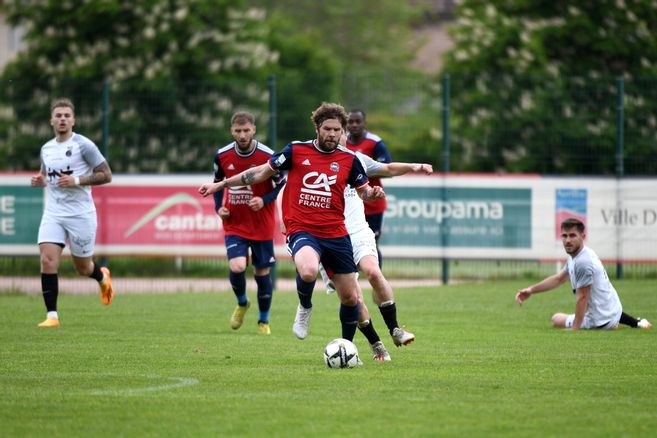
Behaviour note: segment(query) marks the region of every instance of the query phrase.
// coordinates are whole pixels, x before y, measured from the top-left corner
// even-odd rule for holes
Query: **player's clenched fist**
[[[218,191],[218,188],[219,184],[217,183],[204,183],[199,187],[198,192],[201,196],[205,197]]]

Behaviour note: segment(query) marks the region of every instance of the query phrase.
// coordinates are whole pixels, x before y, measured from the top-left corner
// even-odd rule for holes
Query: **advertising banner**
[[[37,235],[44,204],[44,191],[29,186],[30,176],[16,176],[0,177],[0,254],[22,254],[28,252],[33,253],[36,249]]]
[[[94,188],[94,198],[97,209],[99,228],[97,249],[107,254],[127,254],[131,253],[159,255],[163,254],[195,256],[212,255],[225,256],[224,233],[221,220],[215,212],[213,196],[202,198],[197,191],[198,187],[204,180],[200,177],[170,177],[160,181],[155,177],[142,178],[134,177],[118,177],[109,185]],[[279,247],[279,252],[285,251],[283,235],[279,231],[275,235],[275,244]],[[276,229],[281,229],[278,221]]]
[[[563,260],[565,256],[560,239],[560,222],[566,218],[575,216],[587,225],[587,242],[604,260],[650,263],[657,261],[657,179],[577,178],[546,178],[535,175],[450,174],[431,176],[408,175],[383,180],[388,203],[380,244],[382,253],[387,257],[420,258],[548,260]],[[203,198],[196,193],[199,185],[209,180],[208,175],[114,175],[112,184],[92,188],[98,216],[96,255],[226,256],[222,223],[215,213],[212,197]],[[36,240],[44,202],[44,190],[29,187],[29,175],[0,175],[0,255],[38,255]],[[275,236],[276,254],[286,255],[285,243],[277,222]]]
[[[380,245],[411,245],[423,247],[435,247],[439,246],[468,248],[473,247],[498,248],[531,248],[531,189],[450,187],[446,189],[433,187],[422,187],[418,188],[387,186],[386,191],[388,207],[385,216],[383,235]]]

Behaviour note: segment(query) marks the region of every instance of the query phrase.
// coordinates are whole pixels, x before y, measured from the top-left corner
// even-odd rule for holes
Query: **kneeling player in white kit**
[[[348,187],[344,191],[345,201],[345,224],[352,242],[354,261],[358,267],[366,276],[373,289],[372,294],[374,302],[378,307],[396,346],[408,345],[415,340],[415,335],[401,328],[397,321],[397,310],[393,290],[381,270],[379,264],[375,236],[365,219],[364,206],[363,202],[356,194],[354,188]],[[431,164],[409,163],[384,163],[378,162],[363,154],[357,153],[358,157],[361,161],[368,177],[389,177],[402,175],[411,172],[423,172],[430,175],[433,171]],[[375,360],[384,361],[390,360],[390,356],[375,330],[369,316],[369,312],[362,298],[362,292],[359,292],[360,317],[359,322],[359,328],[369,341]],[[323,267],[320,271],[327,286],[327,291],[332,292],[334,288]]]
[[[51,105],[51,121],[56,137],[43,145],[41,149],[41,172],[31,178],[31,187],[46,187],[46,202],[39,230],[38,239],[40,254],[42,293],[47,311],[47,319],[37,325],[41,327],[60,327],[59,316],[57,310],[58,286],[58,270],[63,248],[68,240],[73,260],[75,268],[80,275],[91,277],[98,282],[102,301],[105,305],[109,305],[113,297],[113,291],[109,270],[105,267],[100,267],[92,260],[97,228],[96,210],[92,197],[90,186],[110,183],[112,175],[109,165],[94,143],[85,137],[72,131],[75,124],[74,105],[69,99],[59,99]]]
[[[570,218],[561,223],[562,241],[565,250],[569,256],[563,270],[529,287],[519,290],[516,295],[516,300],[520,305],[533,294],[554,289],[570,279],[573,292],[576,296],[575,314],[556,313],[552,317],[552,324],[556,327],[571,329],[613,329],[622,324],[635,328],[649,329],[652,325],[649,321],[631,316],[624,312],[618,295],[608,277],[603,264],[593,250],[583,244],[586,237],[584,224],[577,219]]]

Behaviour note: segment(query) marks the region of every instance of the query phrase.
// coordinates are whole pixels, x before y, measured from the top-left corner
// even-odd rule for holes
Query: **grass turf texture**
[[[344,435],[383,436],[637,436],[654,434],[657,427],[657,377],[656,330],[568,331],[550,328],[549,317],[556,311],[572,311],[575,299],[567,287],[530,298],[521,309],[514,303],[515,290],[530,283],[525,281],[459,285],[430,289],[397,289],[400,322],[417,335],[417,342],[405,348],[395,348],[376,309],[371,305],[374,322],[392,356],[392,363],[373,362],[365,337],[358,333],[355,340],[365,365],[351,370],[330,370],[323,365],[322,353],[326,342],[340,335],[337,297],[316,289],[310,335],[301,342],[290,331],[298,298],[292,293],[275,293],[272,311],[272,336],[257,335],[257,307],[255,301],[240,330],[232,331],[227,323],[234,306],[233,293],[157,295],[117,295],[111,306],[104,307],[97,296],[60,296],[61,328],[41,330],[35,326],[44,316],[41,296],[0,295],[0,429],[4,436],[333,436]],[[617,281],[624,308],[630,313],[657,322],[657,298],[654,281]]]

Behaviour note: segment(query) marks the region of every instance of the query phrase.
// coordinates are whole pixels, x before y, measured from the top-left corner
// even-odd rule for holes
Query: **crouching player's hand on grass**
[[[531,293],[531,288],[527,287],[529,288],[519,289],[515,297],[516,302],[520,305],[531,296],[532,292]]]

